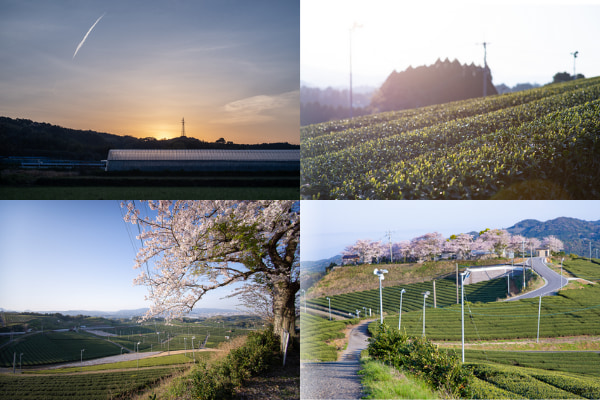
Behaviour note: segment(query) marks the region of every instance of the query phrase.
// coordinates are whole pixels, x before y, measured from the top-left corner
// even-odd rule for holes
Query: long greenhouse
[[[300,150],[231,150],[209,149],[163,150],[124,150],[118,149],[109,151],[106,163],[106,171],[241,171],[299,171],[299,164]]]

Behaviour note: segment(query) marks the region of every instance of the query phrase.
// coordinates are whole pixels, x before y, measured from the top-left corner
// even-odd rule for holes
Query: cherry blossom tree
[[[512,235],[510,241],[509,248],[516,252],[522,253],[524,249],[524,243],[526,242],[526,238],[524,236],[520,235]]]
[[[296,294],[299,289],[299,250],[300,220],[299,201],[150,201],[146,204],[150,210],[142,215],[143,206],[136,207],[134,202],[127,202],[125,220],[139,226],[141,232],[138,237],[143,244],[135,259],[135,267],[142,271],[133,283],[150,287],[147,298],[153,302],[145,318],[161,315],[168,320],[180,317],[191,310],[206,292],[238,282],[250,283],[252,278],[264,285],[272,295],[272,307],[274,331],[282,337],[282,331],[287,330],[291,335],[295,334],[295,314]]]
[[[526,253],[528,250],[530,253],[540,247],[542,243],[539,239],[535,238],[526,238],[525,249]]]
[[[542,247],[549,249],[552,252],[558,252],[563,249],[564,249],[564,243],[559,239],[552,235],[543,239],[542,243]]]
[[[406,261],[406,257],[410,255],[411,250],[410,241],[406,240],[398,242],[394,243],[393,242],[392,249],[395,261],[396,260],[403,257],[405,262]]]
[[[423,262],[426,258],[432,258],[441,253],[444,240],[443,236],[437,232],[432,233],[428,233],[424,235],[418,237],[411,240],[411,246],[412,254],[417,258],[419,262]]]
[[[369,239],[358,239],[353,245],[347,246],[343,252],[344,255],[359,255],[359,263],[364,263],[371,264],[373,259],[379,256],[381,251],[381,242],[374,242]]]
[[[465,259],[469,256],[473,246],[473,236],[469,234],[462,233],[458,235],[451,235],[450,238],[445,241],[443,245],[443,249],[444,251],[456,254],[458,259]]]
[[[490,243],[495,253],[500,256],[504,256],[506,250],[510,244],[510,239],[511,235],[506,230],[500,229],[491,229],[483,232],[480,236],[481,240],[485,241]]]

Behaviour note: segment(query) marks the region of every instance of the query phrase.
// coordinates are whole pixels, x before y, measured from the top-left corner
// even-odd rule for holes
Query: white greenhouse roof
[[[300,155],[300,150],[233,150],[211,149],[163,150],[124,150],[119,149],[115,150],[109,150],[108,161],[299,161]]]

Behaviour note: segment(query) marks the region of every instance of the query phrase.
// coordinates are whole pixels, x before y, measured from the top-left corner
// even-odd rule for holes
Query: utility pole
[[[350,48],[349,55],[350,73],[349,91],[350,103],[350,119],[354,118],[353,117],[353,104],[352,83],[352,35],[354,31],[355,30],[362,27],[362,25],[361,25],[356,22],[355,21],[353,25],[350,29],[349,37],[350,39]]]
[[[394,262],[393,261],[392,244],[392,232],[388,230],[387,234],[389,242],[390,258],[390,263]]]
[[[182,119],[182,126],[181,137],[185,137],[186,136],[185,133],[185,122],[183,117]]]
[[[487,97],[487,73],[488,69],[487,64],[487,45],[491,43],[489,43],[484,41],[484,42],[480,44],[483,44],[484,52],[484,57],[483,78],[483,97]]]

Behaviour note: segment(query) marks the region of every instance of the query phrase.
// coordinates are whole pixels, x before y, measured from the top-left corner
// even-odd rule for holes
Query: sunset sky
[[[185,118],[186,135],[210,142],[221,138],[238,143],[288,142],[299,144],[299,0],[239,1],[208,0],[132,1],[89,1],[0,0],[0,116],[24,118],[66,127],[140,137],[172,138],[181,134],[181,119]]]
[[[600,0],[466,0],[438,1],[431,0],[411,1],[385,0],[301,0],[301,81],[308,86],[348,88],[349,84],[349,68],[350,29],[355,23],[361,26],[353,31],[352,40],[353,88],[367,85],[379,87],[394,69],[399,72],[409,67],[434,64],[438,58],[452,60],[456,59],[463,64],[474,63],[482,67],[484,55],[483,42],[487,42],[487,62],[491,70],[494,84],[504,83],[510,86],[526,82],[544,84],[552,81],[553,76],[559,72],[573,73],[573,51],[579,51],[576,63],[576,71],[588,77],[600,76],[600,55],[598,43],[600,36]]]

